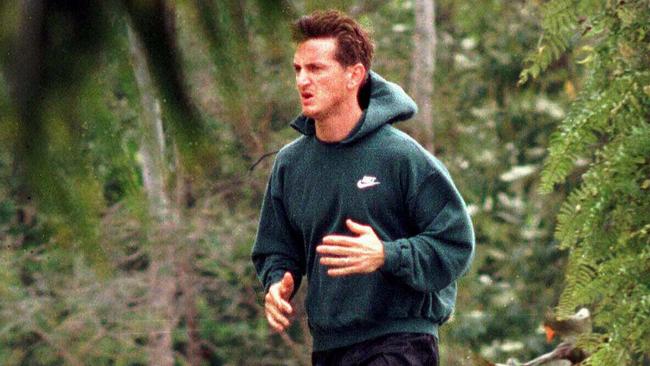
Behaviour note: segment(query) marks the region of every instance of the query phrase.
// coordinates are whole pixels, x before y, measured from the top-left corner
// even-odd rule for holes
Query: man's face
[[[294,67],[296,78],[296,84],[300,95],[303,114],[316,120],[322,119],[333,113],[341,103],[354,92],[345,86],[349,84],[350,74],[335,58],[337,42],[335,38],[318,38],[310,39],[299,44],[294,57]]]

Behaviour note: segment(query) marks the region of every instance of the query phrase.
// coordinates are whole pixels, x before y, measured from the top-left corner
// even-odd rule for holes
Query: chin
[[[321,114],[319,112],[309,108],[303,108],[302,110],[302,114],[306,117],[314,119],[318,119],[316,118]]]

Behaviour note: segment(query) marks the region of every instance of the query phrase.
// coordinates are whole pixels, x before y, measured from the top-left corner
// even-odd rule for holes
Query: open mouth
[[[303,101],[309,101],[314,95],[312,93],[306,92],[301,92],[300,94]]]

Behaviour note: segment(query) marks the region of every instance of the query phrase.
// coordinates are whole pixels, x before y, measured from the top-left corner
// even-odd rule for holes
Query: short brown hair
[[[293,25],[292,31],[294,40],[298,43],[311,39],[318,38],[335,38],[337,41],[337,49],[335,55],[335,59],[344,66],[348,66],[353,65],[359,62],[363,64],[367,71],[370,69],[374,48],[370,37],[366,31],[362,28],[358,22],[341,12],[336,10],[329,10],[325,11],[316,11],[309,15],[304,16],[298,19]]]

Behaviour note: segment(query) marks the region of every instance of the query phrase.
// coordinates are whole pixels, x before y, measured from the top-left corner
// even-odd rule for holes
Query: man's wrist
[[[379,263],[378,269],[380,269],[384,267],[386,262],[386,250],[385,248],[386,246],[384,241],[380,240],[381,250],[379,259],[380,261],[380,265]]]
[[[287,272],[284,270],[275,270],[268,276],[268,280],[265,286],[265,290],[264,292],[265,294],[269,292],[271,286],[281,281],[285,272]]]

